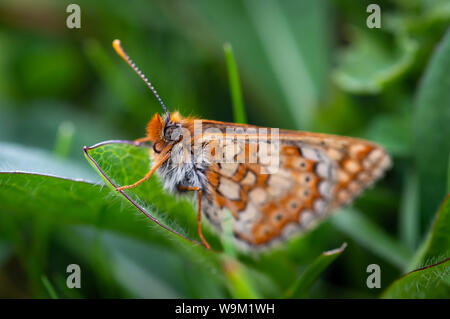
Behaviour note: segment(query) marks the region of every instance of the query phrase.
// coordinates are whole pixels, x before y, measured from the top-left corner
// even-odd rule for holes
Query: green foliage
[[[391,38],[380,32],[374,31],[365,31],[355,30],[353,35],[354,41],[352,46],[339,54],[339,67],[335,70],[334,79],[339,86],[346,90],[356,93],[378,93],[387,85],[399,77],[410,67],[414,60],[414,55],[417,50],[417,44],[412,40],[403,35],[396,35]],[[378,37],[372,34],[377,33]]]
[[[193,199],[190,203],[187,199],[174,200],[172,196],[164,192],[160,183],[155,175],[151,179],[132,189],[121,191],[127,200],[148,216],[153,219],[154,222],[161,223],[166,229],[178,233],[181,237],[190,238],[197,238],[196,229],[196,213],[192,205]],[[96,168],[106,184],[113,192],[117,193],[116,188],[122,186],[132,184],[140,179],[149,171],[151,164],[149,159],[150,149],[146,147],[137,147],[133,143],[119,142],[106,143],[86,149],[85,153],[91,164]],[[208,241],[212,241],[214,235],[209,231],[205,235]],[[217,238],[213,243],[218,242]]]
[[[50,282],[47,277],[43,276],[41,277],[42,281],[42,282],[46,289],[48,293],[52,300],[53,299],[58,299],[58,297],[55,291],[53,286]]]
[[[415,269],[392,283],[382,295],[383,298],[450,298],[450,238],[449,234],[450,230],[450,195],[448,195],[442,204],[436,216],[433,224],[429,232],[422,245],[412,260],[412,264],[409,266],[410,270]]]
[[[437,213],[437,214],[430,230],[421,247],[417,252],[416,256],[413,258],[413,262],[409,268],[413,269],[421,266],[439,262],[447,258],[450,258],[450,236],[448,235],[450,231],[450,195],[447,196]]]
[[[232,47],[228,42],[224,46],[225,56],[227,64],[228,73],[230,85],[230,90],[232,99],[232,103],[234,116],[234,121],[237,123],[247,123],[246,114],[244,106],[239,76],[237,69],[236,62],[233,54]]]
[[[434,52],[432,56],[417,93],[414,118],[415,136],[415,150],[420,183],[428,187],[421,187],[421,193],[420,200],[425,220],[429,222],[443,197],[446,193],[447,180],[446,177],[448,166],[448,155],[450,148],[450,127],[447,122],[450,117],[450,80],[447,72],[450,67],[450,30],[448,30],[445,36]]]
[[[193,298],[260,297],[281,298],[289,291],[293,297],[374,298],[380,293],[365,287],[367,265],[376,263],[382,268],[383,297],[448,297],[449,217],[449,197],[434,214],[449,191],[450,52],[450,7],[447,0],[381,1],[382,29],[366,28],[368,1],[339,0],[233,1],[153,1],[120,2],[79,0],[83,15],[81,30],[68,30],[65,25],[65,3],[60,1],[31,2],[20,0],[4,0],[0,5],[0,226],[0,297],[84,298],[91,297]],[[239,251],[233,244],[232,223],[220,237],[204,222],[204,233],[215,250],[207,251],[197,243],[195,197],[177,198],[162,190],[157,175],[135,188],[118,193],[114,187],[136,182],[150,169],[149,148],[120,140],[87,148],[83,158],[83,146],[114,139],[132,140],[145,135],[145,126],[153,113],[162,111],[160,105],[133,71],[112,51],[111,40],[120,38],[126,50],[154,85],[170,110],[203,118],[362,137],[384,145],[395,163],[385,177],[353,203],[313,230],[266,252],[251,253]],[[66,288],[66,266],[74,262],[83,268],[82,290]],[[322,253],[347,241],[345,253]]]
[[[345,242],[341,247],[333,250],[324,252],[318,257],[308,267],[301,276],[299,276],[287,293],[287,297],[292,298],[304,298],[307,294],[311,287],[314,283],[324,271],[336,258],[340,256],[345,249],[347,245]]]
[[[362,245],[363,245],[375,253],[385,258],[395,265],[401,268],[406,266],[408,261],[411,257],[411,253],[394,239],[391,238],[362,215],[356,211],[349,209],[344,209],[341,213],[334,216],[332,220],[335,226],[354,238]]]
[[[393,283],[381,297],[385,298],[449,298],[450,294],[450,259],[445,260],[445,261],[419,269],[405,275]]]

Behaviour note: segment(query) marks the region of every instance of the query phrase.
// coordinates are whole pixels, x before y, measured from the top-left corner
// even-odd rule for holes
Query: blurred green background
[[[39,298],[140,298],[313,297],[317,298],[450,297],[450,207],[444,200],[449,191],[450,119],[450,3],[445,0],[377,1],[381,8],[381,29],[368,29],[366,7],[374,1],[327,0],[137,1],[76,1],[81,8],[81,29],[66,28],[66,6],[73,1],[39,0],[1,0],[0,5],[0,297]],[[248,124],[362,137],[382,144],[393,158],[394,165],[387,175],[353,204],[311,232],[272,251],[254,255],[230,251],[210,253],[155,226],[124,199],[113,194],[83,156],[83,147],[111,139],[133,139],[144,136],[146,123],[155,112],[161,112],[160,105],[133,71],[114,53],[110,43],[117,38],[156,87],[169,109],[207,119],[234,121],[224,44],[231,43],[239,74]],[[162,192],[156,179],[147,193],[137,194],[141,205],[185,235],[196,238],[193,200],[176,199]],[[140,150],[117,147],[91,155],[111,174],[123,168],[131,182],[141,175],[148,161]],[[395,280],[412,269],[439,263],[438,275],[428,286],[419,284],[427,274]],[[82,288],[66,288],[66,266],[77,263],[82,269]],[[381,267],[381,288],[369,289],[366,283],[370,263]],[[341,246],[344,241],[349,245],[329,258],[321,253]],[[222,251],[220,239],[208,230],[209,239]],[[135,160],[127,162],[124,157],[135,154]],[[59,176],[67,179],[42,176],[37,173]],[[15,170],[34,174],[14,174]]]

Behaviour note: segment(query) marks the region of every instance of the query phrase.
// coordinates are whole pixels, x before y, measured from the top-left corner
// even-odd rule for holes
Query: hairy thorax
[[[177,193],[180,187],[199,187],[204,191],[206,188],[207,181],[204,173],[209,165],[209,159],[202,150],[196,152],[182,142],[180,142],[173,146],[170,158],[156,171],[161,177],[163,181],[163,188],[171,192]]]

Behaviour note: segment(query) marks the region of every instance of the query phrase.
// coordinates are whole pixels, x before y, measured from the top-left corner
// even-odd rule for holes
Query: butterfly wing
[[[234,142],[234,148],[229,143],[224,145],[226,156],[234,161],[217,161],[212,163],[205,172],[208,183],[207,191],[202,202],[203,213],[216,227],[221,228],[221,216],[225,210],[230,210],[235,219],[234,233],[239,242],[255,247],[275,242],[310,228],[337,208],[348,203],[379,178],[390,165],[390,159],[382,147],[364,140],[339,136],[279,130],[279,147],[276,151],[279,157],[279,167],[275,171],[266,157],[271,156],[273,152],[263,153],[255,152],[253,137],[241,136]]]

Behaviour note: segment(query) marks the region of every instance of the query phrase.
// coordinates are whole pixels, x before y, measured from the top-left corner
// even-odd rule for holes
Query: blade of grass
[[[405,177],[404,190],[402,197],[400,212],[400,236],[402,243],[412,251],[416,249],[419,236],[419,212],[418,207],[419,189],[418,178],[416,173],[413,169],[409,169]]]
[[[254,289],[243,267],[236,259],[225,256],[222,263],[224,273],[227,280],[228,287],[232,298],[239,299],[256,299],[260,298],[256,291]]]
[[[73,123],[69,121],[65,121],[60,124],[58,128],[54,149],[54,154],[62,158],[67,158],[69,154],[73,139],[74,133],[74,127]]]
[[[247,124],[246,114],[243,101],[242,93],[238,71],[231,44],[226,42],[223,47],[224,47],[225,56],[227,67],[229,79],[230,88],[230,92],[232,101],[234,120],[236,123]]]
[[[412,256],[411,252],[399,242],[392,238],[376,225],[356,210],[349,208],[343,210],[332,216],[331,221],[335,227],[352,238],[357,242],[379,256],[384,258],[400,269],[404,269],[407,265]]]
[[[297,279],[289,290],[287,291],[286,296],[288,298],[303,298],[307,296],[309,290],[319,277],[328,267],[336,258],[340,256],[347,246],[347,243],[343,243],[342,246],[336,249],[324,252],[318,257],[314,260],[312,264],[308,266],[301,276],[297,278]]]
[[[265,50],[289,107],[298,127],[303,129],[307,129],[311,127],[314,109],[317,104],[318,98],[316,90],[312,78],[307,69],[305,60],[296,42],[295,37],[279,2],[271,0],[269,1],[261,1],[253,0],[243,2],[246,6],[247,11],[250,17],[253,21],[261,42]]]
[[[59,299],[58,295],[57,295],[55,290],[53,287],[53,286],[45,275],[44,275],[40,277],[43,285],[51,298],[52,299]]]
[[[450,194],[450,152],[449,154],[448,166],[447,181],[447,194]]]

